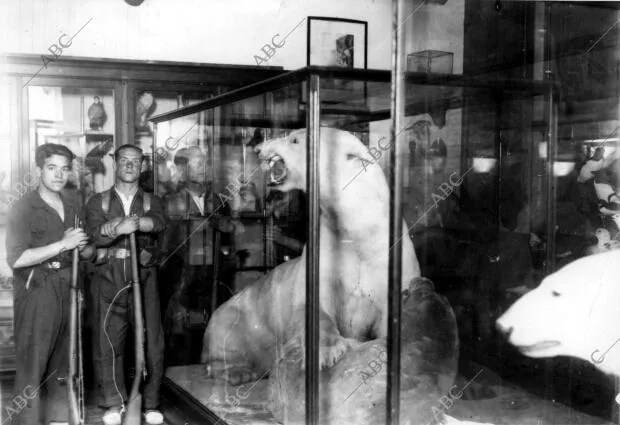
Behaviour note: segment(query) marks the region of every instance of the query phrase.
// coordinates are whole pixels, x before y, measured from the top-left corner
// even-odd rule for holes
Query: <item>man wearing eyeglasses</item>
[[[104,425],[121,425],[123,409],[128,398],[124,377],[124,363],[125,343],[129,328],[133,323],[133,295],[130,291],[132,275],[129,235],[136,232],[140,278],[146,335],[145,342],[147,376],[143,390],[144,417],[147,424],[163,424],[163,416],[158,409],[160,387],[163,374],[163,361],[164,343],[161,319],[159,295],[156,278],[156,260],[158,256],[157,236],[165,228],[165,218],[162,200],[139,189],[139,179],[143,156],[142,150],[133,145],[126,144],[115,150],[115,185],[109,190],[93,196],[88,202],[86,212],[87,231],[97,247],[97,260],[92,280],[93,294],[93,342],[95,362],[95,377],[99,394],[99,404],[107,409],[103,417]]]
[[[164,198],[166,212],[169,221],[163,237],[162,248],[167,252],[160,276],[165,285],[160,288],[166,307],[165,327],[166,355],[166,366],[199,362],[205,327],[215,308],[231,297],[236,257],[234,250],[234,230],[240,224],[229,217],[238,211],[238,202],[224,202],[222,197],[212,194],[212,179],[207,171],[207,158],[203,150],[197,146],[180,148],[175,154],[174,163],[180,174],[179,191]],[[212,228],[218,229],[219,249],[216,253],[216,266],[214,262]],[[213,288],[214,277],[217,284]]]

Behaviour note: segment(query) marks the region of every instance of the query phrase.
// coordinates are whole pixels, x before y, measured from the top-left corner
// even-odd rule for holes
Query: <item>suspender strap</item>
[[[151,203],[151,194],[146,192],[143,192],[143,209],[144,214],[148,213],[150,211]]]
[[[109,211],[110,202],[111,196],[111,190],[109,189],[105,191],[103,191],[101,197],[102,203],[102,207],[103,213],[107,215]]]
[[[103,212],[107,215],[109,211],[110,206],[111,194],[111,189],[102,192],[101,196],[102,204],[102,208]],[[152,198],[150,193],[144,192],[142,193],[143,199],[143,213],[145,214],[149,212],[151,207],[151,200]]]

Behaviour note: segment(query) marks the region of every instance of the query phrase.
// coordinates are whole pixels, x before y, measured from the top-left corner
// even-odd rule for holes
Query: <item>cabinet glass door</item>
[[[11,137],[11,125],[10,120],[11,116],[10,93],[10,86],[3,81],[0,85],[0,146],[4,152],[0,157],[0,372],[14,369],[15,360],[13,330],[13,315],[12,272],[6,260],[6,253],[5,242],[8,211],[19,195],[16,190],[16,182],[12,181],[12,167],[11,154],[15,143]]]
[[[28,99],[29,125],[31,145],[31,158],[34,158],[35,148],[46,143],[58,143],[66,146],[76,155],[70,179],[65,190],[77,190],[83,201],[87,201],[93,193],[103,192],[114,184],[113,162],[115,123],[115,101],[114,90],[107,89],[66,87],[28,86]],[[31,168],[34,172],[35,164],[32,160]]]
[[[152,116],[157,115],[200,102],[214,95],[215,92],[162,91],[155,90],[136,90],[135,97],[134,143],[143,150],[145,157],[141,178],[141,186],[144,191],[154,192],[154,185],[153,164],[158,164],[158,186],[156,193],[161,196],[169,194],[178,183],[178,176],[171,172],[165,161],[160,161],[152,155],[154,151],[153,124],[148,120]],[[176,150],[181,147],[168,142],[168,146],[162,147],[171,158]],[[165,156],[161,153],[160,159]]]

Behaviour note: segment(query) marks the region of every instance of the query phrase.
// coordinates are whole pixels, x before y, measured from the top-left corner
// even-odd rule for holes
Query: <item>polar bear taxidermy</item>
[[[504,313],[497,321],[497,328],[506,335],[509,342],[527,356],[537,358],[560,356],[570,356],[591,362],[603,372],[620,378],[620,251],[611,251],[585,257],[571,263],[545,278],[537,288],[523,296]],[[620,395],[615,399],[620,404]]]
[[[385,414],[385,367],[381,368],[373,379],[346,402],[348,409],[340,409],[348,389],[359,385],[361,369],[378,356],[386,357],[389,232],[389,189],[384,174],[361,141],[348,132],[322,127],[320,133],[320,239],[319,243],[320,327],[319,361],[321,370],[321,423],[374,423]],[[303,423],[304,396],[305,290],[306,247],[301,256],[280,265],[256,283],[244,289],[216,310],[205,331],[201,361],[205,363],[208,376],[237,385],[269,375],[274,416],[286,423]],[[406,223],[404,222],[402,244],[403,334],[402,346],[403,388],[401,399],[414,409],[425,410],[421,417],[433,420],[432,406],[453,383],[458,355],[458,335],[454,314],[445,299],[436,293],[430,282],[422,278]],[[261,160],[265,161],[271,173],[271,186],[278,191],[306,190],[306,129],[301,129],[281,138],[269,140],[256,147]]]

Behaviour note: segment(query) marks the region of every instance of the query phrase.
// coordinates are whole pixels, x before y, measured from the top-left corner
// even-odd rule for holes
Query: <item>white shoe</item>
[[[164,418],[163,414],[159,411],[154,409],[150,409],[150,410],[145,411],[144,416],[145,420],[148,425],[160,425],[164,423]]]
[[[121,413],[119,408],[109,408],[105,413],[102,418],[103,423],[106,425],[121,425],[122,419]]]

